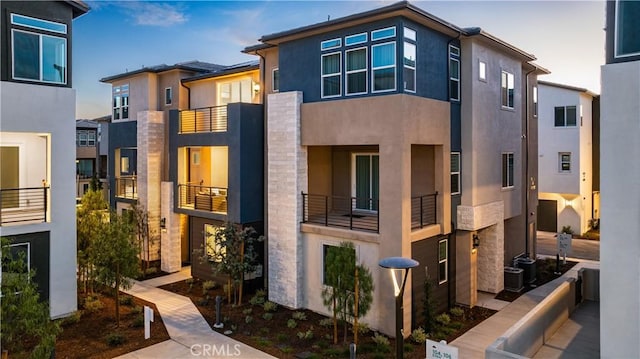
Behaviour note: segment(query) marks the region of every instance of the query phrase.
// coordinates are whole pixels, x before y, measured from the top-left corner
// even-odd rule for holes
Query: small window
[[[640,1],[616,0],[615,23],[615,57],[622,57],[640,55],[640,26],[638,26],[638,19],[640,19]]]
[[[479,80],[487,82],[486,81],[486,63],[482,61],[479,61]]]
[[[514,75],[506,71],[501,71],[501,101],[502,107],[512,109],[514,108],[514,89],[515,91]]]
[[[129,158],[127,157],[121,157],[120,162],[120,170],[121,174],[128,174],[129,172]]]
[[[279,68],[274,68],[272,72],[272,88],[273,92],[278,92],[279,90]]]
[[[172,89],[173,88],[169,87],[165,89],[165,105],[171,105],[172,103]]]
[[[562,172],[571,172],[571,153],[567,152],[562,152],[558,154],[559,162],[559,171]]]
[[[404,28],[404,37],[407,39],[411,40],[416,41],[416,31],[412,29],[405,27]]]
[[[67,34],[67,28],[66,24],[58,23],[17,14],[11,14],[11,23],[13,24],[31,28],[41,30],[53,32],[63,34]]]
[[[322,98],[341,96],[341,53],[339,52],[322,55]]]
[[[346,75],[346,95],[357,94],[363,94],[367,92],[367,47],[360,48],[346,51],[345,55],[346,57],[345,69]]]
[[[577,123],[577,106],[561,106],[554,108],[554,123],[555,127],[575,127]]]
[[[460,194],[461,190],[460,163],[460,152],[452,152],[451,155],[451,195]]]
[[[396,89],[396,42],[391,42],[382,44],[371,46],[372,56],[372,62],[373,92],[392,91]]]
[[[87,146],[96,146],[96,131],[90,130],[88,131],[87,132]]]
[[[364,43],[367,41],[367,33],[365,32],[366,33],[357,34],[345,37],[345,45],[348,46]]]
[[[386,28],[377,30],[371,32],[371,39],[372,41],[376,40],[387,39],[385,38],[395,37],[396,33],[396,28],[394,27],[388,27],[390,28]]]
[[[533,86],[532,92],[533,100],[533,106],[532,113],[533,111],[533,116],[536,117],[538,116],[538,88],[537,86]]]
[[[502,153],[502,188],[512,188],[514,185],[514,153]]]
[[[443,239],[438,242],[438,261],[439,263],[438,268],[438,272],[439,284],[447,282],[448,278],[448,239]]]
[[[336,48],[341,47],[342,43],[340,42],[342,41],[341,38],[336,38],[338,39],[334,39],[323,41],[321,43],[321,49],[322,51]]]
[[[449,85],[450,95],[450,100],[455,101],[460,101],[460,50],[457,46],[449,45],[449,73],[450,81]]]
[[[416,92],[416,45],[412,43],[408,42],[404,42],[404,56],[403,60],[404,66],[404,89],[411,92]]]
[[[327,271],[329,262],[332,261],[332,258],[339,255],[343,258],[352,258],[353,264],[355,267],[355,249],[336,246],[324,244],[323,247],[323,277],[322,281],[323,285],[330,286],[334,286],[336,285],[335,281],[338,279],[334,278],[330,278]],[[342,253],[339,251],[347,251],[349,252]]]
[[[128,102],[129,94],[129,87],[128,83],[123,85],[113,87],[113,120],[128,119],[128,114],[129,100]]]

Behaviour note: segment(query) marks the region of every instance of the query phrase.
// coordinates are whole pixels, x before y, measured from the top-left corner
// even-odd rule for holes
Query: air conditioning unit
[[[524,270],[524,283],[530,284],[536,281],[536,260],[529,258],[517,258],[517,267]]]
[[[513,292],[519,292],[523,290],[523,274],[524,270],[520,268],[508,267],[504,267],[504,284],[505,290]]]

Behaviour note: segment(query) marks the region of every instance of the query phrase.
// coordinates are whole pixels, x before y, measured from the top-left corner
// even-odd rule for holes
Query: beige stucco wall
[[[196,108],[216,106],[219,105],[218,100],[218,84],[234,81],[250,80],[254,83],[260,83],[260,75],[258,70],[251,70],[253,71],[244,72],[237,74],[206,79],[201,80],[188,83],[187,85],[191,90],[191,108]],[[259,92],[254,92],[252,88],[252,103],[261,103],[262,100]]]

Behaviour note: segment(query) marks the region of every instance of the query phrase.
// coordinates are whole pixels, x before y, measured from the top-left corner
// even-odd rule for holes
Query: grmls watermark
[[[231,344],[195,344],[190,347],[190,351],[192,356],[204,356],[208,357],[213,356],[220,356],[224,357],[227,356],[232,357],[241,355],[241,345],[239,344],[229,345]]]

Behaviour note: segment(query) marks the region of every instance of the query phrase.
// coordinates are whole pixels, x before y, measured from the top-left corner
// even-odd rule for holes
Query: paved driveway
[[[568,255],[568,257],[592,260],[599,261],[600,255],[599,251],[600,247],[600,241],[581,239],[572,239],[572,248]],[[537,231],[537,254],[555,256],[557,252],[557,244],[556,233]]]

